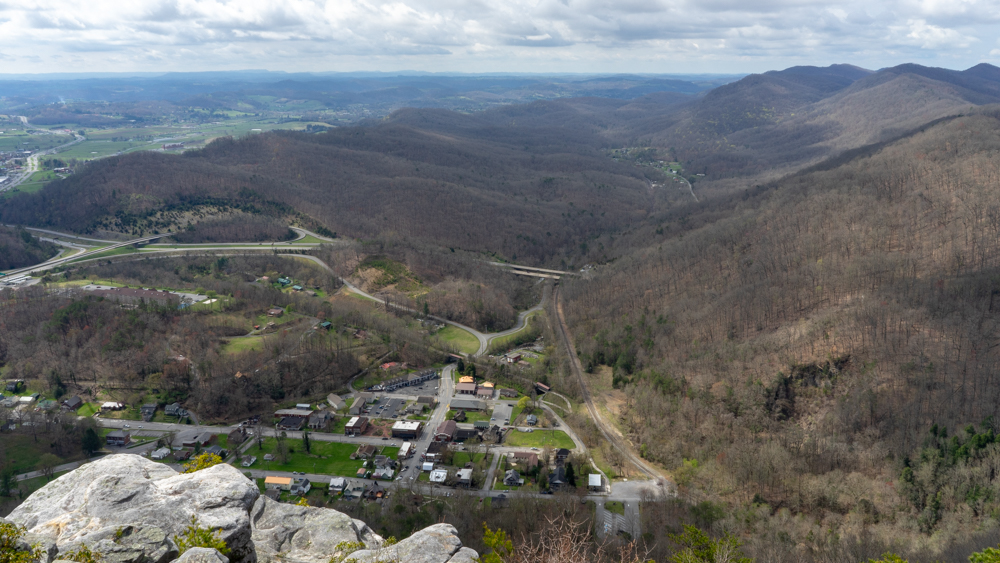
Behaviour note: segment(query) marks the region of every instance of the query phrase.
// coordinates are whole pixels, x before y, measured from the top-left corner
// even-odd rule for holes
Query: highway
[[[74,145],[86,139],[80,135],[75,135],[75,139],[68,143],[32,154],[27,160],[27,165],[24,172],[4,185],[0,186],[0,193],[10,190],[23,183],[31,177],[34,173],[38,171],[39,161],[38,157],[56,153],[61,149]]]

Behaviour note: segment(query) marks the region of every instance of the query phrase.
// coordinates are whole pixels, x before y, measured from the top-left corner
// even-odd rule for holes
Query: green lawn
[[[608,501],[604,503],[604,508],[610,512],[624,516],[624,504],[620,501]]]
[[[362,460],[350,460],[350,455],[357,450],[357,445],[348,443],[311,441],[311,453],[306,454],[302,447],[302,441],[297,439],[285,439],[289,449],[295,452],[290,454],[288,464],[282,464],[277,460],[268,462],[263,460],[264,455],[275,451],[277,443],[276,438],[265,438],[262,451],[253,445],[245,454],[258,457],[258,462],[254,468],[279,471],[294,471],[351,477],[355,476],[358,469],[362,467]],[[399,447],[386,447],[381,452],[394,458],[398,453]]]
[[[30,434],[20,434],[4,433],[2,439],[4,443],[4,452],[8,463],[7,467],[11,468],[15,474],[20,474],[35,470],[41,456],[47,453],[54,453],[50,447],[51,441],[41,438],[36,443]],[[82,452],[77,452],[73,455],[57,456],[60,460],[60,464],[84,458]]]
[[[479,348],[479,340],[471,333],[452,325],[448,325],[443,329],[437,332],[436,336],[448,344],[456,348],[462,352],[473,354],[477,352]]]
[[[557,430],[536,430],[529,433],[515,431],[508,433],[504,444],[511,447],[542,447],[549,446],[553,448],[561,448],[574,449],[575,445],[572,440],[565,432]]]
[[[490,421],[491,417],[491,414],[475,411],[466,411],[466,423],[473,423],[479,421]]]
[[[69,472],[60,472],[58,473],[54,473],[51,478],[39,477],[28,479],[17,482],[17,486],[20,490],[23,497],[26,497],[42,487],[51,481]]]
[[[220,348],[220,352],[224,354],[235,354],[252,350],[257,351],[263,351],[264,337],[260,336],[254,336],[252,337],[233,338],[226,341]]]
[[[93,415],[100,410],[100,405],[97,403],[93,403],[87,402],[76,411],[76,415],[83,417],[89,417]]]
[[[471,461],[473,464],[478,463],[485,458],[485,453],[456,452],[453,457],[453,465],[460,468],[465,466],[465,464]]]
[[[507,344],[512,342],[526,330],[531,327],[531,323],[534,318],[545,313],[540,310],[533,312],[526,317],[524,326],[519,330],[511,334],[500,337],[496,337],[489,340],[489,346],[491,350],[499,350],[506,347]]]

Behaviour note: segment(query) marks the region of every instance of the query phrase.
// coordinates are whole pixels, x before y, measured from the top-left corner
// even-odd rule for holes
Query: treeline
[[[10,228],[0,225],[0,269],[9,269],[23,267],[41,263],[58,253],[58,248],[55,244],[33,237],[29,232],[22,228]]]
[[[296,233],[289,229],[286,222],[273,217],[251,214],[243,212],[237,212],[230,215],[206,220],[191,224],[184,230],[173,234],[172,238],[181,243],[242,242],[265,242],[290,240],[296,237]]]
[[[1000,416],[1000,357],[997,353],[1000,261],[1000,208],[993,189],[1000,177],[995,155],[1000,148],[1000,119],[986,112],[942,123],[876,151],[830,168],[801,174],[726,201],[708,202],[702,212],[663,226],[661,235],[650,225],[614,242],[615,263],[598,269],[592,280],[565,280],[565,298],[582,360],[593,369],[608,365],[626,403],[617,414],[644,455],[674,469],[682,488],[743,507],[727,515],[726,526],[741,526],[739,511],[757,505],[773,518],[783,518],[781,508],[808,519],[787,529],[787,544],[819,549],[820,530],[803,522],[836,517],[838,533],[859,538],[862,528],[885,545],[900,541],[908,553],[939,552],[947,542],[967,539],[967,522],[986,523],[993,513],[974,507],[1000,495],[1000,484],[973,480],[980,493],[945,493],[935,517],[926,518],[927,501],[907,504],[901,495],[903,458],[914,460],[932,423],[951,429],[952,436],[971,423]],[[965,496],[971,512],[944,499]]]

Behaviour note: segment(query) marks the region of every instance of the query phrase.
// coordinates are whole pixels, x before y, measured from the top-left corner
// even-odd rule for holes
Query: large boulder
[[[209,548],[190,548],[178,559],[174,563],[229,563],[229,559],[216,550]]]
[[[253,563],[255,559],[251,538],[249,512],[259,496],[257,487],[232,466],[223,464],[189,474],[179,474],[169,467],[138,456],[125,454],[108,456],[69,473],[49,483],[34,493],[8,516],[10,520],[27,528],[30,533],[54,540],[60,553],[68,551],[82,543],[96,547],[99,542],[121,540],[122,530],[132,527],[137,540],[116,553],[116,559],[138,563],[161,563],[177,553],[169,539],[184,530],[196,515],[199,526],[218,529],[231,551],[229,557],[235,563]],[[133,548],[145,542],[153,550],[135,559]]]
[[[251,513],[252,537],[259,563],[275,561],[295,563],[327,563],[338,551],[338,544],[352,544],[350,552],[362,547],[377,547],[382,540],[363,523],[335,510],[301,506],[277,502],[262,495],[257,501]]]
[[[350,558],[356,560],[360,563],[385,563],[403,561],[410,563],[447,563],[456,555],[455,563],[467,560],[478,556],[475,551],[462,547],[462,543],[457,534],[457,530],[451,524],[435,524],[415,533],[408,538],[393,545],[358,551],[351,554]]]

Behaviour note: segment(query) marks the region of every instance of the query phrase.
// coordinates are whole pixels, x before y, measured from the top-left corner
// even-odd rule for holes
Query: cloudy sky
[[[0,73],[262,69],[296,71],[414,70],[468,72],[593,72],[708,73],[755,72],[801,64],[851,63],[873,69],[907,62],[961,69],[982,62],[1000,63],[1000,10],[997,0],[569,0],[275,0],[0,0]]]

